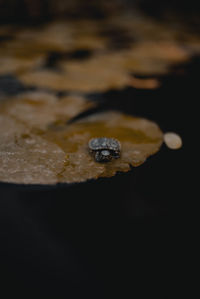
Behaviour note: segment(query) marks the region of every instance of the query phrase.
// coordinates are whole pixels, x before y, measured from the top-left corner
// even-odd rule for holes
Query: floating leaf
[[[155,89],[159,87],[160,86],[160,82],[157,79],[153,78],[137,78],[133,76],[130,80],[129,86],[130,85],[134,87],[134,88],[141,89]]]
[[[163,74],[167,72],[169,68],[173,63],[186,61],[189,57],[187,52],[177,45],[172,43],[165,43],[141,42],[127,50],[116,52],[112,52],[101,53],[94,55],[90,58],[83,61],[63,61],[58,64],[60,71],[52,71],[42,69],[38,70],[33,70],[19,74],[19,78],[26,84],[39,86],[45,88],[52,88],[58,90],[65,90],[86,92],[103,91],[111,89],[119,89],[132,84],[130,80],[130,73],[137,74],[144,74],[148,75],[157,74]]]
[[[60,90],[66,90],[84,92],[92,92],[105,91],[111,89],[119,89],[129,85],[132,86],[139,84],[130,81],[130,73],[136,75],[160,75],[168,73],[172,65],[185,62],[191,58],[193,54],[198,54],[200,50],[199,43],[200,45],[199,36],[195,33],[189,34],[182,27],[172,26],[168,24],[160,23],[148,18],[137,11],[130,14],[124,12],[119,15],[103,20],[83,20],[85,19],[52,22],[42,26],[29,28],[17,27],[2,27],[1,34],[6,36],[7,32],[12,32],[12,38],[7,40],[6,38],[2,40],[0,51],[0,63],[1,65],[0,74],[9,73],[15,73],[24,84],[45,88]],[[92,55],[86,59],[78,61],[70,60],[67,54],[81,50],[91,51]],[[45,63],[47,59],[53,53],[57,53],[59,58],[55,63],[54,68],[49,69],[45,68]],[[115,37],[116,47],[109,47]],[[127,38],[128,36],[128,46],[126,46]]]
[[[24,119],[23,114],[18,112],[13,115],[13,109],[15,102],[10,101],[9,105],[10,109],[1,108],[0,125],[1,129],[0,140],[0,180],[15,183],[38,184],[54,184],[60,182],[66,183],[81,182],[100,177],[109,177],[115,175],[118,171],[125,172],[130,170],[130,165],[134,166],[138,166],[143,163],[147,157],[157,152],[162,144],[163,136],[158,126],[154,123],[148,120],[140,118],[136,118],[116,112],[107,112],[94,115],[77,122],[70,125],[66,125],[58,123],[50,124],[42,122],[42,129],[39,131],[39,123],[32,122],[36,116],[33,112],[32,117]],[[97,163],[89,152],[88,145],[90,138],[103,136],[117,138],[121,142],[122,148],[122,152],[120,158],[107,163]],[[50,118],[46,117],[44,109],[44,119],[50,121]],[[19,109],[24,112],[22,103]],[[28,103],[24,103],[25,107]]]
[[[27,92],[15,97],[7,100],[2,103],[0,107],[0,111],[10,116],[14,119],[28,126],[41,129],[44,129],[47,125],[55,123],[66,123],[70,119],[80,113],[94,106],[94,103],[89,102],[84,98],[80,96],[76,96],[70,95],[59,98],[51,93],[43,92]]]
[[[65,153],[56,145],[42,138],[38,135],[32,134],[28,128],[24,125],[10,117],[5,115],[0,115],[0,181],[13,183],[28,184],[54,184],[57,180],[57,172],[62,171],[64,161],[65,157]]]
[[[28,70],[32,68],[32,67],[36,67],[40,65],[42,62],[43,61],[41,57],[31,58],[30,59],[28,58],[20,59],[16,57],[7,55],[1,55],[0,58],[0,66],[1,64],[0,72],[0,76],[1,74],[14,73],[12,74],[23,72]]]
[[[61,72],[48,71],[44,70],[36,71],[32,71],[19,76],[20,80],[24,83],[30,85],[34,85],[38,86],[42,88],[48,88],[56,90],[65,90],[85,92],[100,91],[111,89],[116,89],[121,88],[128,84],[129,75],[125,73],[117,70],[111,66],[109,69],[108,67],[104,68],[98,60],[96,64],[84,63],[85,62],[75,64],[74,62],[73,66],[68,65],[68,70]]]

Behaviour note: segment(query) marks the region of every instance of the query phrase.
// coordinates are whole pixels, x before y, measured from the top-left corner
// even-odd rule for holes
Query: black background
[[[162,83],[159,89],[150,91],[127,88],[120,92],[110,91],[102,95],[89,95],[96,100],[99,96],[105,99],[103,104],[104,108],[118,109],[124,112],[149,118],[158,123],[163,131],[175,131],[183,138],[183,147],[176,151],[170,150],[163,145],[160,152],[148,159],[146,163],[126,174],[119,174],[112,178],[88,182],[83,184],[67,185],[60,185],[55,187],[21,186],[6,184],[0,184],[0,230],[1,234],[0,247],[0,259],[2,275],[1,290],[5,288],[6,294],[1,298],[10,298],[13,293],[21,297],[48,298],[115,298],[118,294],[122,298],[143,298],[147,295],[162,298],[171,298],[171,288],[177,285],[177,280],[183,267],[179,239],[184,221],[182,206],[187,188],[186,179],[188,141],[190,133],[188,123],[189,105],[188,100],[199,95],[198,86],[198,76],[200,64],[200,58],[195,58],[189,63],[175,68],[171,74],[160,78]]]

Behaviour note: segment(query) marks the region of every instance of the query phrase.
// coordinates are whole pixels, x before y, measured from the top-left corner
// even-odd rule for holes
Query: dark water
[[[125,174],[119,174],[112,178],[68,186],[64,185],[53,188],[28,187],[0,184],[0,266],[2,277],[0,284],[0,292],[6,291],[2,298],[13,298],[13,293],[17,296],[29,298],[89,298],[98,299],[119,297],[123,299],[156,297],[162,299],[180,296],[178,280],[184,267],[182,256],[183,248],[179,240],[184,231],[184,225],[187,220],[187,213],[183,214],[182,208],[185,203],[185,196],[191,174],[186,168],[192,159],[188,157],[189,141],[193,129],[190,122],[196,109],[194,104],[199,97],[199,80],[200,58],[196,57],[186,64],[175,68],[167,75],[160,78],[161,87],[155,90],[140,90],[128,87],[120,91],[113,90],[105,93],[87,94],[90,99],[101,102],[101,109],[113,109],[148,118],[158,123],[164,132],[169,131],[177,132],[183,138],[183,147],[177,151],[169,150],[163,145],[160,151],[141,166]],[[0,76],[0,95],[14,95],[34,88],[25,86],[11,75]],[[165,14],[160,1],[141,1],[141,7],[157,18]],[[177,8],[174,1],[167,1],[172,5],[175,12],[189,12],[185,5],[186,1],[177,1]],[[59,58],[56,53],[50,53],[45,67],[51,68]],[[80,59],[93,54],[88,52],[67,54],[69,59]],[[114,37],[111,47],[121,45],[120,37],[111,32]],[[11,22],[13,13],[7,4],[3,9],[9,13]],[[23,13],[22,21],[27,21],[27,15]],[[97,11],[95,17],[102,17],[101,12]],[[49,13],[43,7],[44,15]],[[189,206],[190,199],[188,196],[186,200]],[[6,18],[2,17],[0,21],[4,22]],[[175,286],[176,292],[170,290]],[[17,16],[13,21],[19,21]],[[128,36],[126,40],[128,46]]]
[[[198,73],[200,60],[196,58],[188,64],[175,69],[171,75],[160,78],[162,82],[161,88],[151,91],[138,90],[131,88],[126,88],[121,91],[110,91],[104,94],[87,95],[94,100],[104,99],[102,103],[103,108],[119,109],[125,112],[146,117],[155,121],[160,125],[163,131],[175,131],[183,137],[183,148],[177,151],[172,151],[163,146],[159,153],[148,159],[146,163],[126,174],[121,174],[109,179],[102,179],[78,185],[66,186],[62,185],[57,188],[17,188],[13,185],[1,184],[0,194],[1,252],[0,263],[5,282],[11,286],[7,291],[8,298],[13,289],[23,295],[45,298],[113,298],[119,294],[122,298],[132,298],[136,292],[140,292],[136,298],[143,298],[146,292],[162,298],[168,298],[169,282],[167,277],[169,272],[171,281],[175,278],[175,270],[177,266],[180,272],[179,262],[180,258],[177,245],[181,224],[181,209],[186,188],[185,182],[185,173],[187,142],[189,133],[188,126],[188,103],[183,99],[191,97],[191,89],[193,95],[198,94]],[[6,91],[6,84],[2,84],[4,91]],[[162,288],[161,294],[158,287]]]

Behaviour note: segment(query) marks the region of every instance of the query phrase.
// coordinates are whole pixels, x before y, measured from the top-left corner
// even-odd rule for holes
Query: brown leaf
[[[13,98],[8,99],[1,104],[0,109],[3,113],[8,115],[29,127],[34,128],[45,129],[47,125],[55,123],[59,123],[60,124],[65,123],[73,117],[82,112],[94,106],[94,103],[88,101],[84,98],[80,96],[76,96],[72,95],[61,97],[59,100],[57,96],[50,93],[44,92],[27,92]]]
[[[142,79],[134,77],[131,77],[130,80],[129,85],[135,87],[133,88],[144,89],[155,89],[159,87],[160,86],[160,82],[157,79],[153,78],[143,79],[142,77]]]
[[[22,102],[18,111],[14,115],[12,104],[16,108],[14,100],[9,102],[10,109],[1,108],[0,123],[0,180],[5,182],[33,184],[54,184],[60,182],[66,183],[81,182],[100,177],[109,177],[115,175],[117,171],[125,172],[130,169],[130,165],[137,166],[143,163],[147,157],[157,152],[162,144],[163,135],[158,126],[154,123],[145,119],[136,118],[115,112],[107,112],[94,115],[70,125],[56,123],[52,126],[46,122],[34,122],[33,119],[37,118],[36,114],[29,115],[29,118],[24,119],[23,113],[19,113],[20,108],[24,113]],[[88,145],[90,138],[103,136],[116,138],[121,142],[122,148],[122,152],[120,158],[107,163],[97,163],[89,152]],[[46,117],[44,109],[44,119],[49,122],[51,118]],[[24,103],[25,107],[28,103]]]

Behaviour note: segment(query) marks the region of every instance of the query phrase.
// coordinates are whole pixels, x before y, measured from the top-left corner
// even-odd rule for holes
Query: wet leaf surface
[[[133,76],[130,80],[129,86],[130,85],[134,87],[134,88],[141,89],[155,89],[159,87],[160,86],[160,82],[157,79],[153,78],[138,78]]]
[[[33,134],[23,125],[9,117],[0,115],[0,122],[1,132],[0,139],[0,181],[7,182],[25,184],[53,184],[57,181],[56,172],[62,169],[64,158],[64,153],[59,147],[47,141],[39,136],[40,135]]]
[[[3,101],[0,107],[0,112],[7,114],[16,120],[25,125],[40,129],[44,129],[48,125],[56,123],[65,124],[69,120],[78,114],[94,106],[94,103],[88,101],[84,98],[80,96],[71,95],[59,97],[47,92],[42,92],[34,91],[32,92],[26,92],[22,94],[17,97],[7,99]]]
[[[116,172],[122,172],[130,170],[130,165],[137,166],[143,163],[147,157],[158,151],[162,143],[163,135],[159,128],[156,124],[145,119],[141,119],[115,112],[107,112],[94,115],[76,122],[70,125],[66,125],[67,115],[66,110],[71,116],[83,109],[83,102],[87,108],[88,104],[86,100],[73,98],[67,97],[58,101],[53,96],[42,94],[37,95],[32,93],[16,99],[11,99],[0,105],[0,120],[1,124],[0,145],[0,180],[6,182],[32,184],[54,184],[60,182],[70,183],[77,182],[81,182],[100,177],[109,177],[115,175]],[[122,150],[121,157],[117,160],[102,164],[95,161],[93,156],[89,153],[88,144],[90,138],[104,136],[118,139],[122,145]],[[77,102],[77,106],[75,110],[75,102]],[[64,113],[62,120],[61,113]]]

